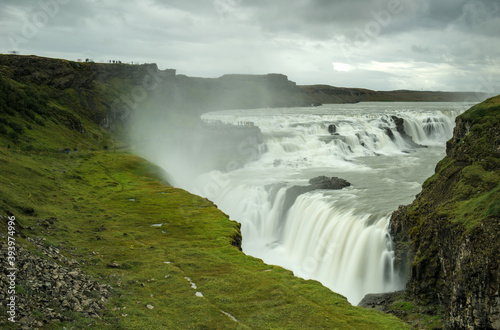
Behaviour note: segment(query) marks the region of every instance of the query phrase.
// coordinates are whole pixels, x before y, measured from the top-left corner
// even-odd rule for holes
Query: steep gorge
[[[450,328],[500,328],[499,267],[500,244],[498,240],[500,209],[499,199],[500,163],[500,97],[495,97],[473,108],[458,118],[454,136],[447,146],[447,157],[437,165],[435,175],[428,179],[414,203],[401,208],[393,214],[391,228],[398,257],[398,265],[409,277],[407,296],[418,304],[444,310],[444,325]],[[13,165],[23,164],[28,174],[35,173],[43,184],[54,182],[69,182],[77,188],[67,190],[73,193],[86,187],[78,170],[70,177],[56,167],[73,165],[73,158],[78,158],[84,165],[87,158],[102,161],[100,157],[110,157],[109,164],[114,164],[116,160],[112,154],[95,155],[90,153],[114,145],[104,140],[118,141],[109,131],[120,131],[121,120],[126,120],[131,104],[141,100],[137,87],[147,88],[152,79],[162,79],[158,91],[169,97],[177,108],[195,117],[204,110],[199,106],[210,100],[207,109],[219,107],[226,108],[233,107],[241,100],[246,100],[245,107],[260,106],[287,106],[303,104],[300,98],[284,103],[292,93],[301,93],[295,85],[282,75],[267,75],[256,77],[229,76],[216,79],[193,78],[175,75],[175,71],[160,71],[154,64],[138,66],[79,63],[33,57],[0,56],[0,75],[16,88],[28,90],[27,86],[49,95],[48,112],[43,118],[47,126],[38,125],[17,115],[8,120],[26,126],[25,133],[31,140],[22,137],[15,142],[6,135],[1,137],[1,151],[3,166],[10,171]],[[0,207],[2,214],[12,211],[28,224],[37,224],[36,218],[60,211],[36,207],[35,216],[23,213],[25,201],[19,198],[24,192],[19,188],[19,194],[1,202]],[[342,305],[342,312],[361,314],[360,319],[379,318],[377,314],[354,312],[339,298],[333,304],[330,294],[314,283],[311,297],[321,293],[321,303]],[[236,85],[235,81],[241,81],[240,86],[253,86],[247,91],[223,104],[217,102],[220,91]],[[70,227],[77,224],[86,202],[76,201],[80,196],[67,196],[74,209],[69,213],[75,218],[61,218]],[[257,87],[263,80],[278,81],[275,89],[285,91],[276,98],[251,98],[256,93],[269,92],[269,88]],[[38,201],[43,199],[49,205],[57,200],[40,192],[46,187],[26,175],[25,186],[36,192],[40,190]],[[37,167],[45,161],[62,177],[54,181],[55,174],[47,174]],[[84,234],[93,239],[91,243],[106,246],[106,240],[96,239],[95,227],[86,230]],[[178,129],[197,129],[192,123],[176,115],[175,119],[183,123]],[[146,102],[158,108],[165,104],[151,94]],[[242,319],[255,320],[250,312],[238,307]],[[41,138],[51,127],[57,127],[50,141]],[[286,271],[278,275],[287,281],[298,281]],[[111,191],[115,186],[104,186],[96,180],[95,187],[101,187],[103,191]],[[230,298],[221,297],[228,307],[237,306]],[[282,310],[271,310],[267,321],[280,314]],[[231,288],[235,282],[229,274],[224,283]],[[298,297],[285,297],[287,289],[282,291],[282,301],[291,301]],[[246,274],[258,269],[259,274],[267,275],[260,264]],[[63,148],[76,152],[67,156],[57,150]],[[99,233],[110,242],[114,239],[109,232]],[[16,178],[5,175],[4,187],[11,180],[18,182]],[[99,271],[106,266],[98,260],[94,269]],[[92,150],[81,156],[76,151],[84,151],[83,144]],[[188,201],[194,197],[182,195],[183,203],[191,205]],[[313,311],[320,304],[314,301],[307,307]],[[330,312],[321,307],[322,314],[331,315],[339,311]],[[358,99],[343,99],[338,102],[356,102]],[[291,309],[299,306],[292,305],[286,312],[293,316]],[[43,235],[37,228],[31,235]],[[95,216],[95,210],[87,210],[88,215]],[[107,276],[116,271],[107,269]],[[96,161],[96,169],[103,164]],[[31,209],[34,202],[26,202]],[[312,285],[299,283],[298,287]],[[101,127],[92,126],[90,120]],[[197,274],[201,280],[205,274]],[[253,304],[248,310],[255,311]]]

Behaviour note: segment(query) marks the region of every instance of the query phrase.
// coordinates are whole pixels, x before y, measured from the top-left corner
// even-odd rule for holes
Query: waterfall
[[[294,263],[297,276],[316,279],[335,291],[348,297],[355,302],[361,300],[367,292],[378,292],[396,290],[399,283],[394,281],[393,259],[394,255],[390,246],[390,239],[387,235],[388,217],[377,219],[374,224],[368,225],[371,216],[356,214],[354,210],[339,210],[324,201],[319,195],[314,195],[300,198],[293,207],[287,220],[285,239],[283,245],[287,255]],[[310,242],[317,242],[313,246]],[[338,276],[331,276],[337,272]]]
[[[212,195],[206,196],[216,201],[219,207],[236,219],[242,219],[243,251],[261,259],[268,263],[280,265],[294,271],[295,275],[308,279],[316,279],[334,291],[347,296],[351,302],[357,303],[367,292],[379,292],[396,290],[401,283],[395,279],[392,263],[393,255],[387,230],[390,218],[386,215],[375,219],[369,214],[360,214],[353,208],[343,207],[332,201],[332,196],[341,195],[345,191],[338,191],[329,196],[327,192],[315,192],[299,196],[283,219],[283,203],[287,187],[283,185],[276,187],[235,186],[228,184]]]
[[[268,109],[224,111],[205,114],[202,118],[208,121],[220,121],[228,123],[252,122],[261,129],[264,139],[263,151],[258,159],[230,172],[212,171],[199,176],[194,181],[179,183],[180,186],[214,201],[222,210],[241,223],[243,251],[268,263],[282,266],[293,271],[296,276],[317,280],[334,291],[346,296],[351,303],[357,304],[366,293],[391,291],[402,288],[404,281],[394,272],[392,244],[388,230],[390,214],[398,205],[409,203],[421,187],[422,182],[431,174],[436,163],[443,156],[445,141],[451,137],[455,117],[467,108],[466,104],[407,103],[383,104],[370,103],[355,105],[333,105],[318,108]],[[318,190],[299,195],[290,209],[285,209],[284,202],[287,189],[297,185],[307,185],[309,179],[319,175],[338,176],[351,182],[353,186],[338,190]]]

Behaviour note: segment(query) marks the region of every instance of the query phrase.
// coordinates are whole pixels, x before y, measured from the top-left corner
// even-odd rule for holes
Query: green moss
[[[403,310],[409,312],[413,311],[415,308],[416,307],[414,303],[406,301],[400,301],[393,304],[393,308],[399,310]]]
[[[483,214],[486,217],[490,217],[488,216],[495,217],[500,217],[500,201],[496,200],[493,200],[488,206]],[[497,193],[498,195],[498,190]]]
[[[291,272],[280,268],[266,265],[259,260],[245,255],[231,245],[232,238],[238,231],[238,225],[231,221],[208,201],[179,189],[163,185],[150,176],[147,163],[138,157],[122,152],[93,151],[87,159],[54,157],[54,155],[36,156],[24,153],[0,154],[1,169],[10,175],[1,178],[3,187],[14,174],[20,175],[11,191],[13,200],[30,200],[36,209],[36,216],[27,216],[8,202],[2,205],[16,216],[23,227],[35,226],[39,218],[55,217],[59,219],[56,229],[37,234],[47,237],[50,244],[78,259],[82,268],[102,281],[108,282],[117,288],[109,307],[127,308],[121,312],[108,311],[102,321],[96,321],[98,326],[110,321],[122,328],[186,328],[200,326],[212,328],[246,326],[253,328],[279,327],[288,328],[319,328],[352,327],[399,328],[404,326],[394,318],[352,306],[341,296],[333,293],[316,282],[295,278]],[[105,267],[111,261],[123,265],[117,269]],[[199,289],[193,290],[185,277],[190,277]],[[222,310],[236,317],[239,324],[224,315]],[[76,324],[86,324],[89,320],[76,318]],[[204,298],[194,296],[196,291],[203,292]],[[145,308],[146,303],[156,307],[152,310]],[[150,226],[160,223],[161,227]]]
[[[471,123],[472,124],[483,122],[489,117],[494,118],[498,118],[498,112],[500,112],[500,100],[498,96],[487,99],[481,103],[474,106],[465,113],[461,115],[462,119]]]
[[[465,226],[467,230],[472,230],[484,221],[489,217],[499,217],[499,212],[500,204],[498,201],[500,194],[500,183],[494,190],[484,193],[479,192],[475,196],[470,198],[465,201],[459,203],[453,204],[453,208],[451,211],[453,215],[452,220],[454,222],[459,223]]]
[[[437,164],[435,174],[424,183],[422,191],[415,200],[397,220],[402,222],[408,229],[408,237],[401,237],[410,243],[410,254],[414,256],[411,262],[412,272],[407,291],[416,304],[418,309],[435,304],[439,301],[443,302],[443,309],[451,308],[445,301],[452,301],[451,296],[458,300],[470,297],[471,292],[459,292],[458,288],[468,286],[482,276],[488,267],[492,267],[488,260],[495,260],[498,249],[495,238],[500,210],[500,95],[473,107],[458,118],[454,136],[447,144],[447,156]],[[474,257],[458,264],[455,257],[450,261],[442,258],[455,253],[458,247],[474,250]],[[440,319],[448,317],[439,312],[428,319],[429,328],[442,326]],[[412,307],[402,300],[394,308],[402,311]],[[413,324],[411,320],[405,317],[404,319]]]
[[[436,165],[436,173],[423,184],[423,193],[408,209],[421,224],[436,218],[448,219],[451,223],[460,225],[470,232],[489,217],[498,217],[498,209],[500,173],[500,150],[498,144],[498,127],[500,127],[500,95],[473,107],[459,117],[466,130],[465,135],[462,139],[448,145],[448,149],[453,151],[453,157],[447,156]],[[413,234],[418,234],[418,228]]]

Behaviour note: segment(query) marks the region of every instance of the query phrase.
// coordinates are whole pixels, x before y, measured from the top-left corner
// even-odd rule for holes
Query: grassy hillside
[[[499,147],[500,107],[500,95],[474,106],[458,118],[457,126],[454,138],[448,142],[447,157],[437,165],[436,174],[425,182],[424,187],[428,189],[429,193],[434,195],[434,203],[439,203],[442,216],[465,227],[468,231],[472,231],[476,227],[489,219],[500,217],[500,151]]]
[[[337,87],[326,85],[298,86],[312,103],[318,102],[326,104],[343,103],[370,102],[447,102],[476,101],[479,99],[485,99],[488,95],[485,93],[463,92],[416,91],[407,90],[385,91],[377,91],[359,88],[351,88]]]
[[[86,310],[85,301],[65,303],[67,292],[57,293],[58,273],[47,273],[42,266],[35,277],[28,277],[27,261],[19,256],[16,265],[18,271],[16,280],[17,310],[18,322],[31,327],[78,329],[91,326],[115,329],[227,329],[245,328],[302,329],[400,329],[406,326],[397,319],[381,313],[351,306],[345,298],[328,290],[318,283],[293,277],[292,273],[243,254],[237,247],[240,239],[239,225],[229,219],[209,201],[172,187],[165,182],[162,170],[122,148],[121,140],[98,125],[98,118],[86,114],[95,114],[99,106],[89,109],[89,94],[94,105],[109,103],[108,95],[119,88],[126,89],[129,84],[113,80],[79,89],[68,87],[63,90],[45,83],[36,84],[31,81],[15,81],[12,67],[3,64],[0,68],[0,191],[1,239],[6,242],[8,233],[7,216],[16,217],[15,238],[18,251],[23,247],[31,254],[31,259],[59,265],[60,269],[78,270],[99,283],[111,285],[110,294],[105,297],[92,292],[87,294],[107,307],[91,317],[79,310],[80,305]],[[20,325],[7,321],[6,307],[4,303],[0,307],[0,328],[16,328]],[[53,66],[71,66],[69,62],[45,59]],[[37,67],[25,69],[36,71]]]

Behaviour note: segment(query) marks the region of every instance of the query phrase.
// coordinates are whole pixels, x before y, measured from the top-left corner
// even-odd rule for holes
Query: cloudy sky
[[[227,73],[247,73],[251,74],[282,73],[299,84],[319,84],[387,90],[397,89],[500,92],[500,0],[293,0],[97,0],[0,0],[0,52],[5,53],[15,50],[22,54],[31,54],[75,60],[91,58],[96,62],[114,60],[125,62],[157,63],[160,69],[175,68],[181,74],[204,77],[217,77]]]

